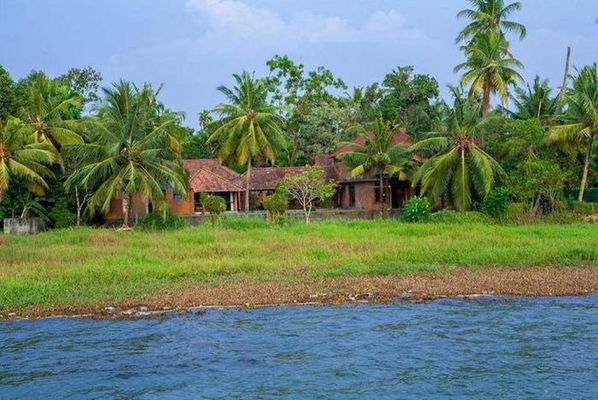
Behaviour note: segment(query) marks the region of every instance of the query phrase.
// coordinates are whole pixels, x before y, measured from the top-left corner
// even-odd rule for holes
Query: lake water
[[[211,310],[202,315],[190,313],[172,317],[125,321],[102,321],[70,319],[6,322],[0,323],[0,399],[379,399],[383,398],[398,399],[598,399],[598,295],[578,298],[481,298],[474,300],[453,299],[420,304],[264,308],[255,310]]]

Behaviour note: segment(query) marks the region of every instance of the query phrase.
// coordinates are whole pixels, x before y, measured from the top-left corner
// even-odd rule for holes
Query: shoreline
[[[0,312],[0,321],[57,318],[122,319],[151,318],[190,312],[202,313],[209,309],[225,309],[232,308],[249,309],[267,307],[302,306],[311,305],[316,306],[358,304],[385,304],[402,301],[416,303],[427,302],[445,298],[513,297],[558,297],[591,295],[598,292],[598,267],[555,267],[462,269],[441,273],[428,273],[394,276],[362,276],[320,279],[286,284],[279,282],[221,284],[214,286],[196,286],[167,291],[140,299],[131,299],[127,301],[83,306],[49,308],[41,306],[34,306],[15,312]]]

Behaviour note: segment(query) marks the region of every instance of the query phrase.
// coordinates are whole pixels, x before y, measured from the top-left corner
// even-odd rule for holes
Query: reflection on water
[[[328,307],[292,307],[251,310],[212,310],[203,315],[187,314],[169,318],[126,321],[102,321],[69,319],[10,322],[0,323],[0,399],[233,399],[332,398],[345,399],[414,398],[593,399],[598,398],[598,295],[588,297],[527,299],[485,298],[477,300],[446,300],[425,304],[405,304]]]

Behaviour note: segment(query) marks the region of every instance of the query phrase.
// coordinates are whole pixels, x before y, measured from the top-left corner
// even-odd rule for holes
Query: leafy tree
[[[511,32],[517,34],[521,40],[526,36],[526,27],[519,23],[507,19],[512,13],[521,9],[521,4],[519,1],[506,5],[504,0],[468,0],[472,7],[471,9],[464,9],[457,14],[457,18],[465,18],[471,21],[459,34],[456,39],[457,43],[469,40],[480,34],[485,34],[491,32],[498,32],[503,38],[506,32]]]
[[[532,85],[527,84],[525,88],[520,86],[516,87],[514,91],[514,95],[511,99],[515,108],[509,115],[516,119],[524,120],[537,119],[544,127],[551,123],[554,116],[559,113],[558,107],[558,96],[552,96],[552,91],[548,80],[541,80],[539,76],[535,76],[534,80]]]
[[[351,169],[352,176],[358,176],[373,172],[379,176],[381,192],[381,201],[385,212],[388,205],[389,197],[386,182],[387,177],[396,176],[405,181],[411,175],[414,162],[411,154],[405,143],[396,143],[397,131],[392,128],[381,118],[369,127],[360,126],[356,128],[358,137],[362,139],[363,144],[352,142],[342,144],[350,148],[350,152],[344,153],[338,157]]]
[[[565,176],[563,172],[556,163],[544,160],[530,160],[521,164],[513,173],[510,177],[510,183],[511,189],[519,201],[526,202],[529,206],[528,210],[531,215],[535,215],[540,211],[547,213],[553,210],[559,195],[561,195],[564,185]]]
[[[18,108],[18,99],[14,82],[7,71],[0,64],[0,120],[6,120],[10,116],[16,116]]]
[[[285,190],[282,186],[278,186],[274,194],[268,196],[264,199],[263,204],[268,213],[268,219],[272,222],[279,223],[283,218],[285,214],[288,209],[288,199]]]
[[[593,65],[583,67],[574,79],[573,86],[567,94],[567,103],[568,107],[564,117],[565,125],[556,126],[551,129],[549,138],[551,142],[575,147],[579,146],[583,148],[584,158],[578,201],[582,201],[587,184],[594,142],[598,133],[598,66],[595,62]]]
[[[429,193],[436,202],[445,201],[460,211],[470,210],[475,199],[482,200],[493,188],[497,180],[505,176],[501,165],[482,149],[479,136],[488,120],[482,118],[479,105],[470,101],[460,102],[460,107],[452,111],[442,130],[431,134],[429,138],[424,139],[412,146],[411,150],[430,156],[414,175],[413,184],[421,183],[421,192],[425,194]]]
[[[6,121],[0,120],[0,203],[2,202],[5,192],[9,189],[12,179],[17,178],[19,182],[25,185],[30,192],[36,195],[41,196],[49,186],[44,178],[54,176],[48,167],[56,161],[55,156],[48,150],[46,145],[42,144],[30,144],[27,136],[23,134],[22,127],[22,122],[14,118],[10,118]]]
[[[163,189],[169,184],[179,193],[186,195],[188,185],[185,172],[181,162],[182,130],[179,125],[180,116],[164,109],[157,99],[159,91],[155,91],[147,84],[141,90],[127,82],[122,81],[108,89],[103,89],[105,98],[98,112],[98,117],[91,125],[91,143],[75,145],[77,150],[89,163],[73,173],[66,181],[67,190],[78,184],[94,193],[89,200],[89,209],[92,214],[99,208],[105,213],[109,210],[112,199],[121,193],[122,201],[123,225],[128,229],[130,214],[129,204],[131,195],[139,193],[158,208],[164,210],[167,205]]]
[[[484,116],[489,115],[491,95],[498,94],[504,106],[509,100],[509,87],[520,81],[524,80],[515,68],[523,68],[523,64],[512,56],[508,51],[508,44],[499,33],[492,31],[475,37],[469,45],[462,47],[468,59],[454,68],[454,72],[463,72],[461,84],[465,86],[470,85],[469,95],[471,99],[478,93],[482,93],[482,112]]]
[[[342,89],[347,88],[343,81],[335,77],[331,71],[323,67],[319,67],[312,71],[306,72],[303,64],[296,64],[287,56],[277,56],[267,62],[271,74],[268,81],[273,93],[273,99],[280,107],[284,111],[286,132],[288,136],[290,147],[288,157],[288,162],[291,166],[295,165],[298,159],[305,154],[304,136],[310,132],[305,127],[307,117],[319,107],[336,100],[330,91],[336,89]]]
[[[222,161],[235,162],[247,166],[246,183],[245,209],[249,210],[249,186],[252,163],[275,162],[277,154],[285,148],[286,144],[285,137],[280,127],[282,123],[281,117],[277,115],[275,107],[268,103],[268,87],[265,81],[256,79],[246,71],[239,75],[233,75],[237,85],[232,89],[222,86],[217,89],[227,97],[229,103],[218,104],[214,110],[219,118],[209,139],[208,144],[214,142],[219,145],[219,157]]]
[[[71,91],[68,87],[58,84],[50,79],[43,73],[38,73],[32,83],[25,106],[23,131],[29,135],[33,142],[46,144],[58,157],[61,146],[82,143],[82,136],[77,132],[79,128],[79,118],[83,103],[80,95]]]
[[[377,117],[381,117],[391,124],[403,127],[415,137],[422,133],[431,131],[438,118],[437,109],[435,104],[439,94],[438,81],[426,74],[413,74],[413,66],[398,67],[384,77],[377,106]],[[373,86],[369,90],[376,90]]]
[[[226,209],[226,203],[224,199],[220,196],[214,195],[210,195],[206,193],[201,193],[201,201],[204,211],[209,213],[209,217],[213,227],[219,224],[221,215]]]
[[[99,100],[97,93],[100,84],[102,80],[102,75],[92,67],[88,66],[84,68],[71,68],[66,74],[62,75],[56,79],[58,82],[69,87],[72,91],[80,94],[83,98],[85,102],[95,102]]]
[[[332,198],[336,191],[336,184],[332,181],[326,182],[323,168],[308,166],[301,174],[293,175],[287,175],[280,184],[287,192],[292,200],[296,200],[300,204],[304,211],[305,222],[309,224],[311,215],[316,201],[325,202]]]

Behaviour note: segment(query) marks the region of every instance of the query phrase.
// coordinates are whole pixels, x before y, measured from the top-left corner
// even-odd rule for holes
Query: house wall
[[[375,182],[355,182],[353,183],[343,183],[338,190],[340,191],[340,195],[338,199],[338,204],[341,208],[350,209],[350,208],[355,209],[374,210],[380,208],[380,205],[376,202],[375,193]],[[354,187],[354,203],[352,204],[351,188]]]

